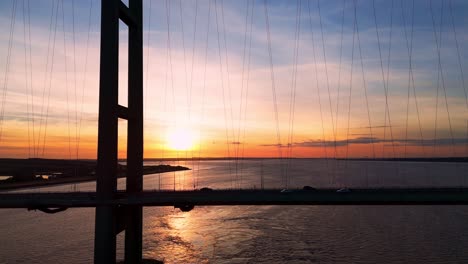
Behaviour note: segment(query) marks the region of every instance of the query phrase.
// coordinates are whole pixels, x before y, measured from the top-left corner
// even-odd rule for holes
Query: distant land
[[[0,160],[0,176],[10,176],[9,178],[0,180],[0,190],[6,190],[62,184],[83,182],[96,180],[96,168],[97,162],[92,160],[71,160],[49,159],[14,159],[4,158]],[[144,166],[143,171],[143,175],[151,174],[185,170],[189,170],[189,168],[181,166],[161,165],[156,165],[152,166]],[[126,177],[126,166],[118,163],[118,178]]]
[[[315,158],[297,157],[281,157],[283,158],[275,157],[194,157],[192,158],[146,158],[145,161],[184,161],[223,160],[267,160],[290,159],[316,159],[345,160],[349,160],[372,161],[391,161],[414,162],[468,162],[468,157],[423,157],[401,158],[371,158],[367,157],[355,158],[329,158],[319,157]],[[119,161],[125,161],[124,159]]]
[[[460,162],[464,163],[468,162],[468,157],[443,157],[425,158],[421,158],[415,157],[417,158],[351,158],[347,159],[348,160],[352,160],[373,161],[392,161],[411,162]],[[346,160],[346,159],[337,159],[340,160]]]
[[[21,188],[25,188],[74,183],[90,181],[95,181],[96,177],[95,173],[97,160],[73,160],[51,159],[22,159],[0,158],[0,190],[12,190]],[[468,157],[451,157],[417,158],[365,158],[338,158],[335,160],[370,161],[368,162],[383,161],[414,162],[447,162],[468,163]],[[178,161],[240,160],[273,160],[290,159],[287,157],[280,158],[270,157],[267,158],[263,157],[200,157],[202,158],[195,157],[193,158],[163,158],[149,158],[144,161],[155,161],[159,162]],[[152,165],[150,166],[144,166],[144,175],[150,174],[186,170],[190,169],[182,166],[162,165]],[[125,177],[126,166],[118,163],[118,178]],[[325,158],[290,158],[293,159],[327,159]],[[125,162],[126,160],[122,159],[118,162]],[[5,180],[5,176],[11,176]],[[327,158],[332,160],[335,158]]]

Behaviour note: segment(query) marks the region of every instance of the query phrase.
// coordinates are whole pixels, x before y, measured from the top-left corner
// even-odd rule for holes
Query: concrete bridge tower
[[[118,141],[118,118],[127,120],[127,160],[126,193],[141,193],[143,186],[143,45],[142,0],[129,0],[129,5],[127,6],[119,0],[101,0],[101,33],[100,56],[99,107],[97,179],[97,200],[111,200],[115,198],[117,187]],[[125,230],[125,263],[140,263],[142,258],[142,205],[116,207],[109,205],[101,205],[96,207],[95,224],[95,244],[94,263],[116,263],[116,235]],[[128,27],[128,108],[118,104],[119,54],[119,20],[123,21]]]

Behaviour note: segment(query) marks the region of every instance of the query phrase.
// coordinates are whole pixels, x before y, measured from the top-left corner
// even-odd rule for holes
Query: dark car
[[[317,189],[313,187],[309,186],[305,186],[304,185],[303,190],[313,191],[317,191]]]
[[[210,192],[214,190],[212,188],[204,187],[199,190],[202,192]]]

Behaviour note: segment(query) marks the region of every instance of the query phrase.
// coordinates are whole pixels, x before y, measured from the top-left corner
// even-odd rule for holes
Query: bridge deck
[[[232,205],[392,205],[457,204],[468,205],[468,188],[444,188],[442,189],[354,189],[347,193],[340,193],[330,189],[311,190],[290,190],[290,192],[281,192],[281,190],[219,190],[197,191],[147,191],[137,194],[128,194],[124,192],[118,192],[113,200],[104,200],[98,199],[95,192],[39,193],[0,193],[0,208],[60,208],[83,207],[94,207],[102,205],[122,206],[129,205],[154,206],[174,206],[178,207],[187,205],[195,206]]]

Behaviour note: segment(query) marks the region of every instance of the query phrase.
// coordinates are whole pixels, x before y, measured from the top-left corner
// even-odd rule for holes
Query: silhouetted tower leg
[[[130,0],[129,5],[129,10],[136,20],[134,25],[129,25],[129,51],[128,56],[129,60],[128,69],[128,104],[129,110],[127,148],[127,184],[126,188],[127,192],[135,193],[143,191],[143,107],[143,51],[142,6],[142,0]],[[142,206],[132,206],[128,208],[125,242],[125,258],[127,263],[137,263],[141,261],[142,255]]]
[[[127,192],[135,193],[142,191],[143,181],[142,176],[143,164],[143,77],[142,0],[129,0],[128,7],[119,0],[102,0],[101,19],[100,75],[98,141],[97,188],[97,198],[101,200],[110,200],[114,198],[117,188],[118,136],[118,118],[127,119],[128,134],[127,143]],[[140,263],[142,256],[142,206],[130,206],[123,208],[117,208],[110,206],[97,206],[96,211],[95,234],[95,263],[116,263],[116,235],[125,229],[125,263]],[[119,18],[129,27],[128,76],[128,108],[118,105],[118,74],[119,32]]]

